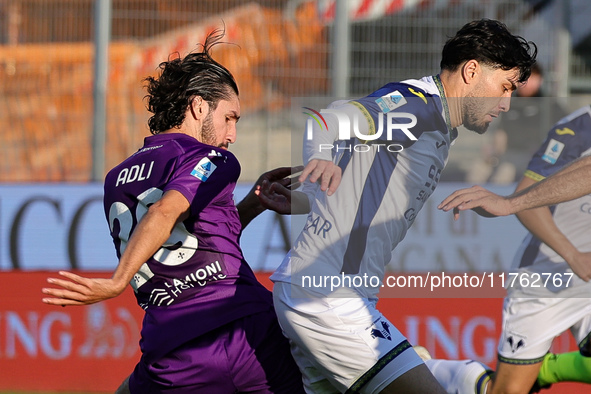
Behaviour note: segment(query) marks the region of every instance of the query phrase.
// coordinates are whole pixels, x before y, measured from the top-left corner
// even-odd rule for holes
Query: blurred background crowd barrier
[[[101,181],[104,173],[139,147],[148,130],[142,79],[155,74],[159,63],[176,53],[182,56],[195,49],[212,29],[225,28],[226,41],[236,45],[218,45],[213,56],[231,70],[239,83],[243,112],[237,144],[232,148],[244,165],[241,181],[252,182],[262,171],[290,163],[290,99],[294,97],[340,95],[354,96],[365,95],[388,82],[435,74],[438,70],[442,44],[467,21],[484,17],[502,20],[512,31],[538,43],[540,63],[545,72],[544,84],[546,95],[585,99],[591,88],[590,54],[591,26],[586,21],[591,14],[591,5],[585,0],[552,1],[518,0],[351,0],[338,3],[334,0],[266,0],[257,2],[235,0],[0,0],[0,182],[72,182]],[[465,180],[461,163],[481,153],[482,145],[492,141],[468,136],[459,145],[451,159],[448,180]],[[109,5],[108,23],[109,33],[107,70],[96,70],[97,23],[97,10],[101,3]],[[106,72],[106,108],[104,116],[94,112],[94,79],[99,71]],[[103,117],[106,143],[104,148],[93,143],[93,126],[96,115]],[[102,155],[104,160],[94,178],[92,159]],[[339,5],[349,7],[339,13]],[[547,130],[541,130],[539,142]]]

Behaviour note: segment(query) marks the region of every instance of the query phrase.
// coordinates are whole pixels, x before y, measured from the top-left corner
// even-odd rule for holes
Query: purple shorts
[[[129,382],[131,394],[165,393],[176,394],[216,394],[247,393],[266,394],[270,393],[293,394],[304,394],[301,374],[291,355],[288,341],[283,335],[273,310],[244,317],[186,343],[150,365],[142,358],[131,375]]]

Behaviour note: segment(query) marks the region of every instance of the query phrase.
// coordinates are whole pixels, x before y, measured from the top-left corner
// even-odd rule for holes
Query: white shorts
[[[517,298],[507,297],[504,302],[503,311],[503,326],[498,348],[499,361],[514,364],[532,364],[540,362],[549,350],[555,337],[570,329],[579,346],[584,353],[591,351],[589,344],[591,328],[591,300],[587,298]]]
[[[306,391],[310,393],[341,393],[349,390],[361,393],[378,393],[394,380],[423,362],[403,335],[375,308],[375,302],[361,298],[327,298],[319,295],[302,298],[290,297],[292,284],[281,282],[276,282],[273,289],[275,307],[279,321],[285,335],[289,338],[293,356],[302,373]]]

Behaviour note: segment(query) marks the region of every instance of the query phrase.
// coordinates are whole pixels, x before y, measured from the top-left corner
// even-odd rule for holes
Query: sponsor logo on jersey
[[[161,306],[164,305],[169,305],[174,302],[174,298],[170,295],[166,289],[154,288],[150,294],[149,303],[153,305]]]
[[[201,286],[205,286],[207,283],[207,281],[217,280],[226,278],[226,274],[223,272],[223,268],[217,259],[215,262],[208,264],[203,267],[198,269],[193,272],[189,273],[184,279],[184,283],[197,282]]]
[[[209,152],[208,157],[222,157],[222,154],[221,153],[216,151],[212,149],[210,153]]]
[[[308,221],[309,223],[306,224],[303,231],[311,231],[315,235],[319,235],[326,239],[326,233],[330,231],[333,226],[331,222],[317,215],[316,218],[312,219],[312,215],[310,215]]]
[[[209,158],[202,158],[199,162],[194,168],[191,172],[191,175],[199,179],[204,182],[208,179],[215,170],[218,167],[210,161]]]
[[[587,214],[591,214],[591,203],[590,205],[587,201],[580,206],[580,211]]]
[[[407,221],[411,222],[415,220],[416,216],[416,210],[413,208],[411,208],[406,211],[405,210],[404,216]]]
[[[556,134],[559,135],[575,135],[575,132],[571,129],[566,127],[562,129],[556,129]]]
[[[554,139],[550,139],[549,143],[543,156],[542,157],[543,160],[551,164],[555,164],[565,146],[565,144],[561,142]]]
[[[387,113],[406,104],[408,102],[401,93],[397,90],[387,94],[375,100],[378,105],[383,113]]]
[[[154,146],[141,149],[137,152],[132,155],[134,155],[148,151],[149,151],[163,147],[163,145],[157,145],[159,146]]]
[[[174,278],[163,283],[163,286],[154,288],[150,293],[149,304],[161,306],[171,304],[180,297],[185,291],[196,288],[203,288],[210,282],[225,279],[226,275],[223,271],[222,263],[217,260],[206,265],[186,275],[184,279],[180,278]]]

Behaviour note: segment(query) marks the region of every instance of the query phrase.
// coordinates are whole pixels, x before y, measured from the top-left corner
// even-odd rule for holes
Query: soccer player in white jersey
[[[587,195],[550,207],[541,207],[517,213],[517,217],[530,232],[526,237],[517,252],[513,264],[514,272],[519,279],[509,286],[503,309],[503,326],[498,348],[498,366],[488,392],[495,393],[527,393],[537,379],[540,387],[562,381],[578,381],[591,383],[591,304],[588,299],[591,294],[591,240],[590,234],[591,195]],[[572,161],[591,154],[591,107],[587,106],[575,111],[554,125],[544,142],[532,158],[522,179],[516,188],[517,193],[555,173]],[[549,354],[553,339],[569,328],[579,345],[579,351],[561,354]]]
[[[364,98],[333,104],[331,109],[334,116],[326,115],[327,129],[314,126],[304,147],[304,170],[300,178],[309,197],[310,213],[305,226],[287,257],[273,275],[275,306],[282,329],[290,341],[293,354],[302,372],[306,390],[311,393],[359,392],[364,393],[445,393],[443,389],[403,335],[376,308],[377,294],[393,249],[402,239],[426,200],[434,190],[447,160],[448,152],[460,125],[482,134],[495,116],[509,109],[511,94],[519,84],[527,80],[537,52],[534,44],[510,33],[502,23],[490,19],[469,22],[447,41],[443,49],[440,74],[416,80],[390,83]],[[339,116],[352,119],[350,130],[344,130]],[[378,278],[363,286],[354,285],[364,278]],[[334,278],[343,278],[343,285],[332,288]],[[325,278],[331,281],[322,286],[312,284]],[[483,367],[478,373],[487,373]],[[349,134],[345,140],[342,133]]]

